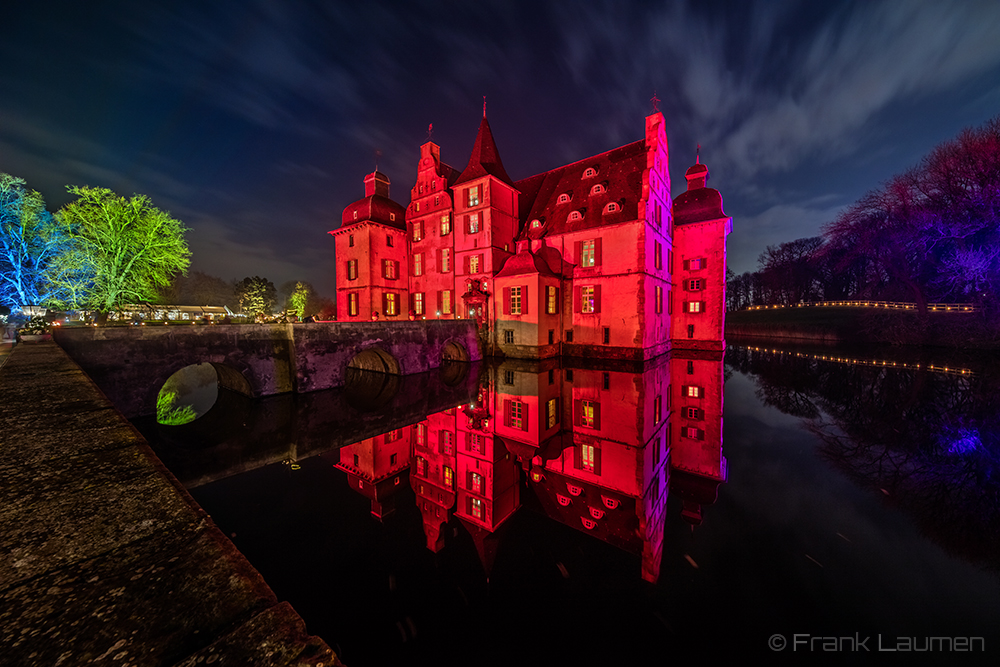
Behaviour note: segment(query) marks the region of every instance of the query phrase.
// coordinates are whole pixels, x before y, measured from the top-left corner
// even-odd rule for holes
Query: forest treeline
[[[915,302],[922,313],[928,303],[943,302],[973,303],[995,319],[1000,311],[1000,116],[978,128],[964,130],[957,138],[939,145],[915,167],[895,177],[857,201],[822,229],[822,235],[769,246],[758,258],[758,271],[727,275],[727,309],[740,310],[752,305],[788,305],[800,302],[853,299]]]

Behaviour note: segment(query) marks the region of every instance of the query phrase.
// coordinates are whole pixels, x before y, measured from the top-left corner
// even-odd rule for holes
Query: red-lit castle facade
[[[344,209],[341,227],[331,232],[336,242],[337,314],[339,321],[475,318],[481,322],[489,353],[518,358],[574,357],[649,360],[675,347],[721,350],[723,346],[726,237],[732,228],[718,191],[706,187],[707,169],[699,163],[688,170],[688,191],[671,202],[668,151],[663,115],[658,112],[646,118],[644,139],[516,182],[506,174],[487,119],[483,117],[468,165],[460,172],[442,161],[439,146],[429,141],[421,147],[416,180],[405,208],[389,199],[389,179],[378,170],[365,178],[365,197]]]
[[[336,238],[338,317],[340,321],[476,318],[489,353],[508,359],[488,374],[474,403],[437,413],[406,429],[410,446],[410,483],[422,516],[428,549],[444,548],[450,516],[456,518],[472,536],[488,571],[497,529],[520,507],[522,489],[529,490],[550,517],[641,556],[643,578],[655,582],[659,573],[667,495],[673,492],[683,501],[683,517],[694,525],[701,522],[701,507],[712,504],[728,473],[722,450],[722,417],[726,238],[733,228],[718,191],[706,187],[708,169],[697,161],[686,173],[687,191],[671,201],[668,152],[662,113],[646,117],[644,139],[516,182],[508,177],[484,115],[467,168],[460,172],[442,161],[436,143],[422,145],[416,179],[406,208],[389,200],[388,179],[378,171],[365,178],[366,197],[346,207]],[[393,455],[369,456],[366,442],[341,451],[340,464],[360,492],[372,496],[373,514],[385,507],[376,491],[396,482]],[[556,357],[598,360],[596,365],[565,364]],[[526,487],[519,484],[520,469],[527,473]],[[622,369],[607,360],[632,362]]]

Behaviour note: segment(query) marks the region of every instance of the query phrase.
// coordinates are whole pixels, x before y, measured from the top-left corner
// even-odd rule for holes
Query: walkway
[[[321,639],[309,636],[299,615],[286,603],[279,603],[264,581],[164,467],[133,428],[126,422],[81,370],[54,342],[17,345],[0,366],[0,579],[0,663],[14,665],[193,665],[213,663],[232,665],[339,665],[334,654]]]

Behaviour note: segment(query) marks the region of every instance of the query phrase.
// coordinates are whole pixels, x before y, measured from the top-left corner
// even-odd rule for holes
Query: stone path
[[[303,621],[287,603],[278,602],[266,583],[152,453],[147,444],[55,342],[21,344],[0,360],[0,664],[5,665],[269,665],[341,665],[324,641],[307,634]]]

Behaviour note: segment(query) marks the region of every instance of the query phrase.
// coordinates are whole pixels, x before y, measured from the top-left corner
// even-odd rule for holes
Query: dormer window
[[[390,211],[389,217],[390,215],[390,221],[395,221],[395,213],[391,212]]]
[[[620,207],[616,202],[609,202],[605,208],[605,213],[614,213],[619,211]]]
[[[582,220],[582,215],[579,210],[574,210],[569,215],[568,220],[573,221]]]
[[[589,178],[593,177],[597,175],[597,171],[594,167],[590,167],[585,170],[585,171],[583,175],[584,178]]]
[[[557,202],[559,204],[569,203],[570,201],[570,195],[566,193],[564,193],[559,195]]]
[[[594,185],[591,189],[590,194],[593,195],[603,194],[605,191],[605,187],[600,183]]]
[[[531,228],[539,228],[542,224],[540,220],[538,219],[533,219],[530,224]]]
[[[356,220],[358,219],[358,211],[355,209],[353,212],[353,219]]]

